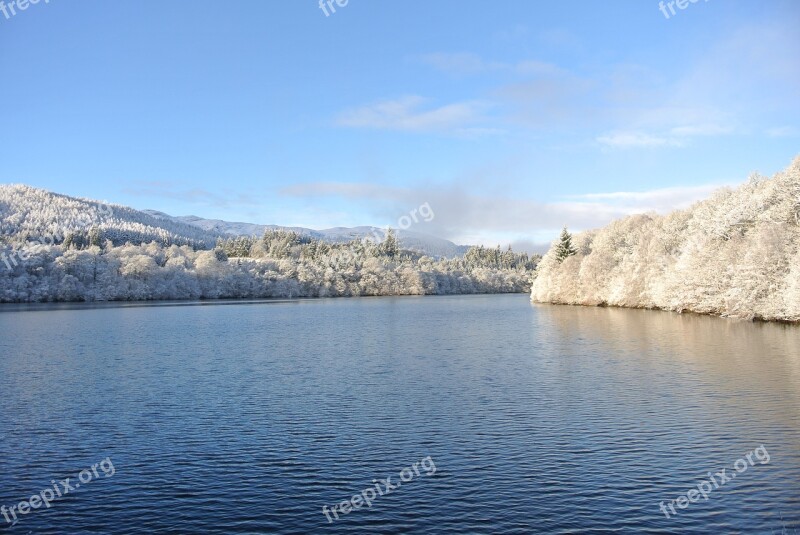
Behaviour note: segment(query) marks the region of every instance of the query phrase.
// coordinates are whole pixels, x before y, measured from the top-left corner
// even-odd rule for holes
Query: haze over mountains
[[[272,230],[292,231],[302,235],[333,243],[343,243],[358,239],[384,237],[386,229],[372,226],[340,227],[318,230],[302,227],[297,227],[274,225],[264,225],[241,222],[230,222],[221,220],[207,219],[192,215],[188,216],[173,216],[154,210],[144,210],[142,211],[156,218],[192,225],[202,229],[213,235],[222,237],[241,236],[262,236],[265,231]],[[439,257],[453,257],[463,255],[470,246],[457,245],[450,241],[427,234],[404,229],[395,229],[401,247],[421,252],[430,256]]]
[[[385,229],[367,226],[349,228],[339,227],[322,230],[206,219],[196,216],[175,216],[152,210],[139,210],[116,204],[105,204],[95,200],[71,197],[24,185],[0,185],[0,234],[4,242],[14,243],[44,239],[59,243],[71,232],[96,227],[101,230],[104,239],[110,239],[116,246],[128,242],[139,244],[154,241],[164,244],[188,245],[198,248],[210,248],[221,238],[240,236],[262,236],[266,230],[285,230],[332,243],[344,243],[356,239],[384,237]],[[461,257],[469,248],[444,239],[411,230],[395,229],[401,247],[435,257]]]

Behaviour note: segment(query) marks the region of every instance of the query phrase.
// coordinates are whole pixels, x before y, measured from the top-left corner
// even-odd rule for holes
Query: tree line
[[[533,301],[588,305],[607,305],[695,312],[749,319],[800,322],[800,161],[799,157],[784,171],[770,178],[754,175],[739,188],[721,190],[708,199],[684,210],[678,210],[666,215],[638,214],[616,221],[604,228],[577,234],[573,237],[565,230],[542,260],[536,272],[531,294]]]

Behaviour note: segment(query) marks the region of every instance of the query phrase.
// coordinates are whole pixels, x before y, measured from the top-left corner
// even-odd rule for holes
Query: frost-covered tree
[[[506,251],[514,266],[508,268],[495,266],[496,260],[487,260],[487,266],[472,265],[463,258],[434,259],[409,251],[400,250],[393,256],[386,254],[380,244],[359,241],[331,244],[315,240],[306,243],[281,234],[254,241],[249,251],[244,240],[222,240],[215,249],[199,251],[187,245],[165,245],[159,242],[116,246],[109,240],[103,246],[69,247],[63,245],[44,245],[22,250],[12,259],[17,250],[7,247],[2,250],[9,264],[0,261],[0,302],[196,299],[275,297],[303,297],[520,292],[529,291],[532,270],[527,256]],[[256,259],[249,255],[255,246],[263,252]]]
[[[577,234],[574,238],[576,254],[565,257],[564,239],[557,241],[541,261],[530,294],[533,301],[591,305],[608,305],[697,312],[749,319],[800,321],[800,161],[799,157],[784,171],[769,179],[755,175],[736,190],[725,189],[687,209],[664,215],[634,215],[611,223],[603,229]]]
[[[469,249],[465,257],[434,258],[403,248],[392,229],[383,241],[358,240],[331,243],[286,230],[270,230],[260,237],[221,237],[173,220],[119,206],[110,206],[84,199],[76,199],[25,186],[0,186],[0,302],[71,301],[243,298],[522,292],[530,291],[531,274],[539,258],[513,252],[477,247]]]
[[[399,252],[399,248],[397,240],[394,229],[388,228],[384,239],[381,245],[381,253],[390,258],[395,258]]]

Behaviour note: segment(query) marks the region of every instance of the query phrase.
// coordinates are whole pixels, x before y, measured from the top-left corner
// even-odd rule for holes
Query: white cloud
[[[239,193],[226,188],[219,191],[210,191],[205,189],[187,185],[183,183],[163,181],[133,181],[130,186],[123,188],[124,193],[134,196],[157,199],[166,199],[182,201],[187,203],[222,208],[258,205],[259,201],[258,197],[252,194]]]
[[[408,190],[404,188],[396,188],[376,184],[362,183],[330,182],[315,182],[307,183],[297,184],[283,188],[280,193],[284,195],[299,197],[320,197],[335,196],[347,198],[380,199],[388,199],[401,197],[405,195]]]
[[[730,127],[726,127],[715,124],[699,124],[695,125],[686,125],[672,128],[670,131],[672,135],[680,137],[707,136],[712,136],[727,135],[733,133],[734,129]]]
[[[484,121],[486,112],[490,106],[488,103],[477,101],[458,102],[437,107],[424,107],[428,100],[418,96],[408,96],[393,100],[386,100],[345,111],[337,119],[337,124],[346,127],[409,131],[468,132]]]
[[[618,131],[650,133],[650,138],[661,139],[661,143],[642,143],[637,146],[668,146],[678,144],[689,145],[695,137],[726,136],[742,131],[762,130],[765,116],[796,114],[797,93],[800,88],[800,74],[796,59],[800,50],[795,27],[789,20],[774,20],[768,23],[745,24],[729,32],[702,54],[694,56],[684,69],[671,76],[654,72],[649,76],[644,71],[633,77],[624,76],[618,91],[625,97],[614,110]],[[779,128],[767,131],[767,135],[785,135],[786,131]]]
[[[632,148],[661,147],[682,147],[688,145],[692,137],[729,135],[734,132],[733,128],[712,124],[697,124],[680,126],[671,128],[664,134],[659,133],[653,134],[640,131],[614,131],[598,137],[596,141],[602,145],[607,147],[623,149]]]
[[[527,76],[544,76],[548,77],[568,75],[568,71],[554,64],[535,60],[526,60],[518,63],[512,67],[519,74]]]
[[[686,207],[696,201],[707,197],[723,185],[713,184],[699,186],[666,188],[651,191],[598,193],[575,196],[551,202],[546,202],[507,195],[478,194],[458,185],[431,187],[399,188],[365,183],[347,183],[326,182],[296,185],[282,191],[283,194],[298,197],[338,197],[346,199],[381,218],[376,224],[389,224],[413,208],[427,202],[436,214],[434,220],[417,230],[463,243],[475,242],[479,237],[481,243],[506,243],[511,239],[531,239],[540,243],[556,235],[564,224],[575,230],[601,227],[618,218],[637,213],[663,212]]]
[[[447,131],[458,135],[533,130],[548,132],[586,130],[602,149],[650,149],[688,146],[702,138],[711,139],[743,132],[762,131],[770,137],[800,136],[796,128],[781,126],[767,129],[765,117],[785,117],[796,111],[796,96],[800,81],[796,60],[800,44],[789,21],[774,19],[767,22],[752,22],[729,30],[702,54],[688,56],[674,67],[620,63],[580,63],[580,68],[568,69],[562,64],[548,62],[546,57],[496,61],[468,52],[438,52],[414,58],[442,72],[458,76],[484,75],[496,81],[496,87],[487,89],[491,104],[484,100],[467,100],[436,107],[419,97],[406,97],[352,109],[339,116],[338,124],[345,126],[413,131]]]
[[[453,75],[461,76],[474,75],[490,72],[503,72],[525,76],[549,76],[566,74],[565,70],[552,63],[532,59],[515,62],[508,62],[488,61],[473,53],[445,53],[439,52],[422,56],[420,60],[424,63],[431,66],[440,71]]]
[[[607,147],[624,149],[631,148],[653,147],[676,146],[681,146],[681,142],[675,138],[651,135],[643,132],[612,132],[595,139],[600,144]]]
[[[765,134],[770,137],[776,138],[787,137],[795,137],[800,135],[800,130],[794,127],[790,126],[784,126],[780,127],[769,128],[765,132]]]
[[[716,190],[733,184],[707,184],[698,186],[673,187],[637,192],[623,192],[593,193],[573,196],[569,198],[590,202],[601,202],[606,205],[611,205],[617,207],[625,213],[639,213],[653,211],[663,213],[674,209],[685,208],[698,201],[710,197]]]
[[[422,62],[433,67],[438,70],[449,74],[462,76],[467,75],[472,75],[492,70],[498,70],[506,67],[501,63],[484,61],[480,56],[472,53],[434,53],[425,55],[420,58]]]

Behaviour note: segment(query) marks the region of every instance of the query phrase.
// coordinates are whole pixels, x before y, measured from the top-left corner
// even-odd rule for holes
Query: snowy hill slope
[[[189,245],[196,248],[205,249],[213,247],[218,238],[236,236],[261,236],[266,230],[288,230],[332,243],[341,243],[368,237],[384,237],[384,229],[366,226],[350,228],[340,227],[321,230],[273,225],[263,225],[207,219],[195,216],[177,217],[153,210],[136,210],[122,205],[108,204],[93,200],[71,197],[24,185],[0,185],[0,242],[15,243],[38,241],[57,244],[70,239],[89,240],[92,229],[103,240],[110,239],[116,246],[127,242],[138,244],[155,241],[162,244]],[[451,257],[462,256],[468,248],[434,236],[400,229],[397,234],[401,247],[436,257]]]
[[[4,241],[13,242],[42,240],[59,244],[71,234],[88,233],[93,229],[98,229],[104,240],[109,239],[116,245],[126,243],[148,243],[154,241],[165,244],[190,245],[197,248],[211,248],[216,241],[216,236],[197,227],[183,222],[160,219],[148,214],[128,207],[62,195],[24,185],[0,185],[0,235]]]

